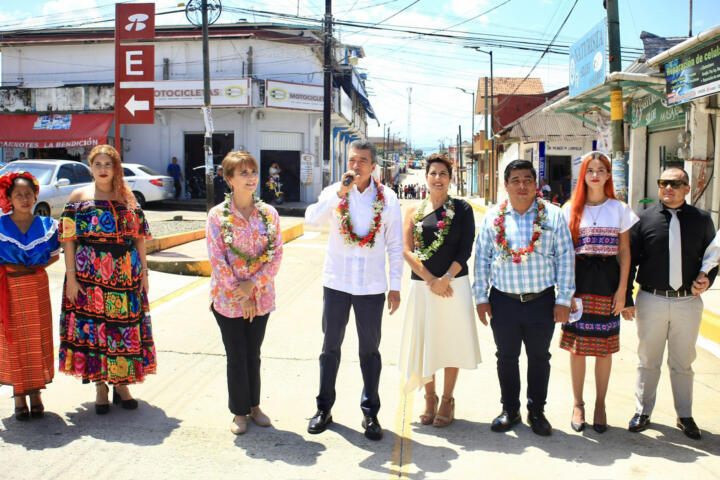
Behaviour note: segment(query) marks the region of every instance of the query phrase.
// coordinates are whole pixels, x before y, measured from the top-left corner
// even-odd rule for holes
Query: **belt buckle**
[[[520,299],[521,303],[526,303],[524,302],[530,301],[523,298],[526,296],[530,296],[533,294],[531,293],[521,293],[520,295]]]

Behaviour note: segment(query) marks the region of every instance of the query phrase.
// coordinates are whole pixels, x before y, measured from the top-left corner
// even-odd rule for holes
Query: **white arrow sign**
[[[141,101],[136,100],[133,94],[124,107],[129,111],[131,115],[135,116],[135,111],[148,111],[150,108],[149,101],[145,100]]]

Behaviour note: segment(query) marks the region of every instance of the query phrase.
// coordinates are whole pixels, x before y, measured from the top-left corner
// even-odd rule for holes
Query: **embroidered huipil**
[[[282,235],[278,213],[273,207],[265,204],[264,208],[269,212],[275,226],[275,249],[273,259],[269,262],[257,263],[249,269],[244,261],[235,256],[225,244],[222,234],[223,210],[224,202],[210,209],[206,226],[206,239],[209,258],[212,270],[210,289],[210,300],[216,311],[226,317],[235,318],[244,317],[241,305],[242,296],[235,297],[234,293],[239,287],[239,282],[250,279],[256,283],[252,293],[258,315],[263,315],[275,310],[274,278],[278,272],[282,256]],[[232,218],[232,226],[233,246],[254,257],[263,254],[268,240],[264,223],[258,210],[254,210],[250,218],[246,220],[231,201],[230,213]]]
[[[541,225],[542,230],[538,245],[533,253],[520,263],[513,263],[511,259],[504,259],[504,253],[496,243],[495,219],[499,217],[499,206],[495,207],[485,215],[476,241],[473,291],[476,304],[487,303],[490,284],[502,292],[517,294],[540,292],[554,285],[558,286],[556,304],[568,306],[575,289],[574,252],[571,235],[560,208],[545,201],[547,222]],[[533,231],[533,224],[537,215],[537,203],[533,202],[532,206],[523,214],[516,213],[509,201],[505,218],[505,229],[508,246],[515,250],[528,247]]]
[[[628,205],[616,199],[607,199],[603,204],[595,206],[586,205],[583,211],[579,228],[578,243],[575,247],[575,255],[601,255],[608,256],[617,255],[619,247],[619,234],[627,231],[640,219]],[[569,225],[570,218],[570,202],[562,208],[564,218]]]
[[[313,226],[321,226],[329,221],[330,230],[323,272],[323,286],[354,295],[367,295],[383,293],[388,289],[385,256],[387,255],[389,266],[389,290],[400,290],[403,265],[403,254],[402,222],[400,206],[395,194],[391,189],[382,187],[385,198],[385,205],[381,215],[381,227],[376,236],[374,247],[351,245],[345,242],[345,235],[341,234],[339,217],[336,209],[341,200],[337,195],[341,183],[338,182],[327,187],[322,191],[317,203],[309,206],[306,211],[305,218],[306,223]],[[368,234],[373,218],[372,204],[376,198],[375,182],[371,181],[369,186],[361,193],[354,184],[349,193],[349,213],[355,233],[362,237]]]

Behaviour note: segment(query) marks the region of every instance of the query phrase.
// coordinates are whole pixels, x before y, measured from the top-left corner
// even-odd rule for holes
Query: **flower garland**
[[[240,250],[233,243],[232,224],[233,218],[230,209],[232,198],[231,194],[226,194],[223,206],[223,219],[221,225],[221,235],[226,246],[234,255],[240,259],[244,260],[248,268],[260,263],[267,263],[271,262],[274,256],[277,231],[275,226],[274,219],[271,215],[265,203],[256,198],[255,204],[266,230],[267,242],[263,252],[257,256],[252,256]]]
[[[495,243],[503,252],[502,261],[506,261],[511,258],[513,263],[520,263],[528,258],[540,244],[540,239],[542,231],[542,224],[547,222],[547,216],[545,202],[540,198],[536,196],[537,210],[537,214],[536,218],[533,222],[533,233],[530,241],[528,247],[522,248],[516,250],[509,248],[505,231],[505,217],[507,213],[508,199],[501,204],[498,217],[493,222],[496,232]]]
[[[438,230],[435,234],[436,238],[429,246],[425,247],[423,243],[423,225],[424,211],[430,197],[424,199],[419,208],[415,216],[414,239],[414,255],[421,261],[429,260],[443,243],[452,223],[455,212],[454,204],[452,198],[448,195],[447,199],[442,206],[443,210],[441,213],[442,220],[438,221],[436,225]]]
[[[348,192],[344,195],[336,210],[340,221],[340,233],[345,236],[345,242],[352,245],[356,244],[361,247],[368,245],[373,248],[376,235],[381,226],[381,216],[385,203],[385,197],[383,193],[383,187],[374,179],[371,180],[375,183],[376,191],[376,197],[372,204],[373,218],[368,234],[363,237],[361,237],[354,232],[349,212],[349,197]]]

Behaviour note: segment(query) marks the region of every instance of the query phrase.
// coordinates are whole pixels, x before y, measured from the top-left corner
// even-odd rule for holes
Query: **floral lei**
[[[264,202],[258,199],[255,202],[255,207],[257,208],[266,230],[267,238],[267,243],[262,253],[257,256],[252,256],[242,251],[233,245],[232,224],[233,217],[230,211],[230,206],[232,199],[231,194],[226,194],[223,206],[223,219],[221,225],[221,235],[226,246],[236,257],[245,261],[247,267],[249,268],[256,264],[262,263],[271,262],[275,253],[275,246],[277,233],[273,218]]]
[[[443,243],[452,223],[452,220],[455,214],[453,199],[448,195],[446,202],[444,202],[441,216],[443,220],[438,221],[436,225],[438,230],[435,234],[436,238],[429,246],[425,247],[423,243],[423,225],[424,211],[428,202],[428,198],[424,199],[417,212],[415,218],[415,224],[413,236],[414,238],[414,255],[421,261],[429,260],[437,250]]]
[[[508,200],[505,200],[500,206],[499,216],[494,221],[494,228],[497,233],[495,239],[495,243],[503,252],[502,260],[505,261],[511,258],[513,263],[520,263],[524,260],[527,260],[530,254],[534,252],[535,248],[539,246],[543,223],[547,222],[547,218],[545,202],[540,198],[536,196],[537,210],[537,216],[533,223],[533,234],[527,247],[516,250],[509,248],[505,231],[505,217],[507,213]]]
[[[5,213],[12,211],[12,205],[7,196],[7,192],[10,187],[17,178],[24,178],[28,180],[32,183],[36,198],[39,193],[39,184],[36,178],[31,173],[24,171],[14,171],[3,174],[0,178],[0,209]]]
[[[352,224],[349,213],[349,197],[348,192],[344,195],[336,210],[340,221],[340,230],[341,234],[345,235],[345,242],[349,244],[356,244],[361,247],[368,245],[373,248],[375,241],[375,237],[381,226],[381,216],[385,203],[385,197],[383,193],[383,187],[374,179],[371,180],[375,183],[376,191],[376,197],[372,204],[373,218],[370,229],[367,235],[361,237],[354,233]]]

